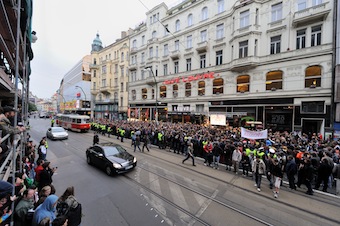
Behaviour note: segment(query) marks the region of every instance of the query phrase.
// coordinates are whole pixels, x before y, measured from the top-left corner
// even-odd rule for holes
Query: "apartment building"
[[[92,46],[90,70],[91,68],[91,95],[94,108],[94,117],[97,119],[103,118],[110,119],[127,119],[128,105],[128,80],[129,50],[130,52],[129,43],[129,31],[123,31],[121,34],[121,38],[115,41],[115,42],[104,48],[98,34],[94,40]]]
[[[229,125],[238,126],[242,124],[242,119],[250,117],[263,123],[265,127],[275,130],[301,130],[305,132],[317,132],[327,135],[331,130],[332,63],[333,1],[322,0],[286,0],[255,0],[232,1],[220,0],[188,0],[170,9],[164,4],[159,4],[147,13],[147,21],[136,28],[130,38],[130,72],[129,95],[130,117],[140,120],[158,119],[163,121],[200,123],[215,114],[224,115]]]

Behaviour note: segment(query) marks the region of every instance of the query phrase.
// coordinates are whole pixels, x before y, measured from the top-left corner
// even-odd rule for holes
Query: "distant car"
[[[51,127],[47,130],[46,135],[46,137],[52,140],[59,140],[68,139],[68,134],[66,130],[64,128],[60,127]]]
[[[112,143],[100,143],[88,148],[86,151],[87,164],[94,165],[104,170],[105,170],[106,174],[110,176],[110,175],[123,173],[131,170],[135,168],[137,164],[136,157],[127,152],[124,148],[119,145]]]

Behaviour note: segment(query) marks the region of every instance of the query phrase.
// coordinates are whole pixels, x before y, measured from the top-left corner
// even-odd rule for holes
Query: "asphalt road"
[[[59,169],[53,177],[58,196],[69,186],[74,186],[77,199],[82,203],[84,216],[82,226],[135,225],[258,225],[340,225],[340,218],[338,211],[340,206],[339,197],[317,193],[312,197],[304,194],[305,188],[293,192],[286,188],[282,188],[278,199],[274,198],[266,180],[263,180],[262,192],[257,192],[252,180],[226,171],[221,167],[217,170],[204,166],[201,160],[196,159],[196,167],[192,167],[190,158],[185,164],[181,162],[184,156],[153,147],[148,153],[134,152],[130,145],[130,139],[121,144],[115,137],[111,138],[100,136],[100,141],[110,141],[119,143],[137,157],[138,163],[136,169],[124,175],[109,177],[103,172],[86,164],[85,149],[92,144],[93,133],[79,133],[69,132],[69,139],[64,141],[49,141],[49,148],[47,158]],[[30,133],[37,143],[44,136],[50,123],[49,119],[30,119],[31,128]]]

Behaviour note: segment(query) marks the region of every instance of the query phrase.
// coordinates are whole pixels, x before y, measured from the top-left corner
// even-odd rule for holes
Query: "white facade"
[[[293,0],[281,1],[250,0],[236,1],[217,0],[203,1],[188,0],[170,9],[163,3],[148,11],[146,23],[136,28],[134,34],[130,36],[130,66],[129,101],[131,110],[134,114],[129,116],[141,119],[153,119],[157,99],[160,120],[177,121],[199,121],[205,116],[217,113],[225,114],[229,123],[236,126],[243,116],[251,116],[256,120],[263,121],[266,127],[276,130],[298,130],[318,132],[325,134],[331,126],[329,121],[332,81],[332,65],[333,1],[297,1]],[[151,67],[155,77],[143,68]]]

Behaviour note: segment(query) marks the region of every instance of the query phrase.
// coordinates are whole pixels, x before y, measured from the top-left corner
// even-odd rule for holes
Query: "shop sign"
[[[215,74],[214,72],[210,72],[208,73],[200,74],[184,77],[180,78],[180,77],[164,81],[163,84],[167,85],[176,83],[185,82],[183,83],[199,80],[206,79],[210,79],[215,78],[214,74]]]
[[[190,112],[190,106],[182,106],[184,107],[178,106],[180,107],[174,106],[173,111],[178,112]]]

